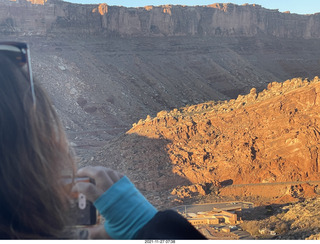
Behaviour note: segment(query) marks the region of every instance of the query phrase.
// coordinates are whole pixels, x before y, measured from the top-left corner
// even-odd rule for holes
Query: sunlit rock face
[[[320,38],[320,15],[299,15],[286,12],[282,13],[277,10],[269,10],[257,5],[214,4],[206,6],[182,6],[176,5],[148,6],[137,8],[130,8],[115,6],[109,6],[105,4],[74,4],[57,0],[8,0],[1,3],[0,32],[42,35],[55,32],[101,33],[108,35],[133,36],[183,36],[187,35],[216,36],[252,36],[265,34],[278,37],[285,37]]]
[[[32,3],[33,4],[39,4],[43,5],[48,1],[46,0],[26,0]]]
[[[318,90],[320,86],[318,76],[310,82],[306,80],[298,79],[289,80],[283,83],[270,83],[267,90],[257,94],[254,88],[247,96],[240,96],[227,102],[215,103],[216,102],[206,103],[174,110],[169,112],[165,111],[158,112],[157,117],[139,121],[128,133],[156,139],[165,139],[171,142],[167,146],[169,156],[173,165],[172,171],[193,183],[209,183],[216,180],[222,182],[232,178],[234,184],[279,182],[317,180],[320,172],[318,146],[319,142],[318,115],[319,104]]]
[[[133,125],[126,135],[101,150],[100,159],[108,158],[108,162],[114,167],[118,167],[127,172],[133,180],[147,182],[157,182],[153,188],[159,191],[175,188],[171,193],[181,198],[189,198],[196,194],[204,196],[213,192],[219,192],[219,196],[263,197],[271,201],[285,201],[297,199],[302,196],[306,197],[315,196],[317,185],[301,184],[307,181],[318,181],[320,175],[319,160],[319,91],[320,87],[319,78],[315,76],[314,80],[293,79],[280,83],[274,82],[269,84],[267,89],[259,93],[253,88],[249,94],[224,102],[210,102],[168,111],[160,111],[154,119],[150,116]],[[241,185],[244,187],[234,188],[220,188],[220,186]],[[151,187],[139,184],[140,188],[148,191]],[[288,184],[274,184],[280,182],[303,182]]]

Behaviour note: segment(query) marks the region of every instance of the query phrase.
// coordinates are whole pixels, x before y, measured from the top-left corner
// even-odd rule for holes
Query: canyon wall
[[[128,8],[124,7],[92,4],[74,4],[58,0],[2,0],[0,12],[0,33],[17,33],[23,35],[45,35],[51,33],[83,33],[88,34],[103,33],[109,36],[180,36],[188,35],[221,36],[254,36],[260,34],[264,34],[278,37],[297,38],[320,38],[320,14],[306,15],[300,15],[287,13],[282,13],[277,10],[269,10],[255,4],[251,5],[247,4],[241,6],[232,4],[215,4],[204,6],[186,6],[174,5],[148,6],[137,8]]]

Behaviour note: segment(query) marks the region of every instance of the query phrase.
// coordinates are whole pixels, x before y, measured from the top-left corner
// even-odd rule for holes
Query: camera
[[[97,221],[97,211],[93,203],[87,200],[85,195],[81,193],[73,193],[70,198],[70,214],[69,212],[71,225],[78,226],[80,226],[95,225]],[[69,178],[64,179],[64,183],[66,187],[71,187],[72,183],[75,184],[79,182],[86,182],[90,183],[95,184],[94,180],[88,177],[78,177],[73,180]]]

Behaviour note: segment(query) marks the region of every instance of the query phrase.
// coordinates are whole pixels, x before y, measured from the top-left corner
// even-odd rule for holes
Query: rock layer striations
[[[261,34],[279,37],[296,38],[320,38],[320,14],[306,15],[300,15],[280,12],[276,10],[268,10],[259,5],[214,4],[205,6],[186,6],[174,5],[148,6],[136,8],[129,8],[102,4],[98,5],[90,4],[85,5],[79,4],[74,4],[58,0],[14,0],[5,0],[1,2],[0,32],[17,33],[27,35],[33,34],[44,35],[59,32],[84,33],[88,34],[103,33],[109,36],[182,36],[190,35],[211,36],[255,36]]]

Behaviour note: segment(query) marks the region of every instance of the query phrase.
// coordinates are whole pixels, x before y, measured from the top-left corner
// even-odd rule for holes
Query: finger
[[[75,193],[83,193],[89,201],[93,202],[100,197],[103,193],[103,191],[91,183],[83,182],[77,182],[72,188],[72,192]]]
[[[114,183],[112,179],[110,178],[106,172],[106,168],[98,166],[94,167],[88,166],[89,167],[85,167],[78,170],[77,175],[80,177],[85,177],[83,176],[89,177],[95,180],[95,183],[97,187],[105,191]]]
[[[114,179],[117,180],[122,177],[124,175],[112,169],[106,167],[98,166],[92,167],[94,166],[85,166],[87,167],[80,168],[77,173],[78,176],[81,177],[85,176],[94,177],[99,173],[97,172],[103,171],[101,172],[106,172],[108,175],[111,174],[114,176],[118,176]]]
[[[80,176],[87,176],[94,179],[98,188],[100,188],[104,191],[108,190],[112,185],[120,179],[123,175],[109,168],[107,168],[99,166],[93,167],[90,166],[79,169],[77,175]]]
[[[82,168],[78,170],[77,174],[79,177],[83,177],[86,176],[94,179],[99,181],[107,177],[108,179],[109,177],[111,181],[112,179],[107,175],[109,175],[108,172],[112,171],[111,169],[99,166],[91,167],[93,166],[89,166]]]
[[[121,179],[123,176],[122,174],[118,172],[108,168],[106,168],[105,171],[106,173],[110,178],[113,182],[114,183]]]
[[[85,177],[85,176],[89,177],[94,178],[94,177],[97,173],[97,171],[101,170],[100,168],[102,167],[85,166],[87,167],[80,168],[77,172],[77,176],[81,177]]]

